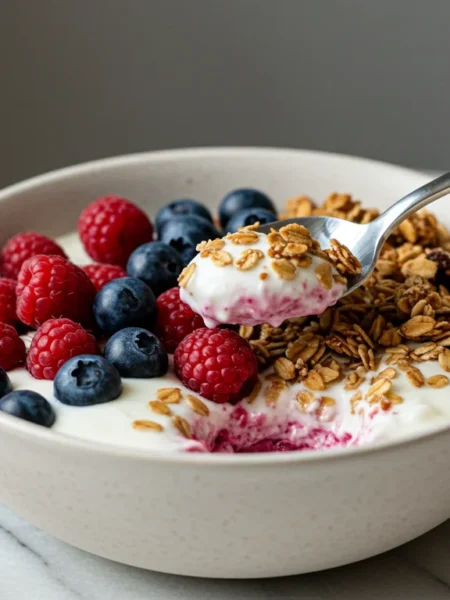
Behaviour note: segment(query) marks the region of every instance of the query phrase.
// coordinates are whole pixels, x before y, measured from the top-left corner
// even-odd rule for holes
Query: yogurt
[[[391,380],[391,391],[402,400],[387,407],[370,393],[373,379],[388,367],[382,363],[375,372],[369,373],[357,389],[348,389],[344,380],[329,384],[325,391],[312,391],[304,383],[284,384],[271,368],[259,375],[259,382],[251,396],[234,405],[220,405],[196,396],[177,379],[171,366],[167,375],[156,379],[124,379],[122,397],[109,403],[84,407],[66,406],[53,397],[53,381],[36,380],[23,368],[8,372],[14,389],[31,389],[43,395],[53,404],[57,418],[52,430],[76,438],[163,453],[198,452],[252,452],[331,448],[374,443],[383,440],[398,439],[407,434],[427,431],[450,422],[450,387],[431,389],[426,386],[414,388],[401,369],[395,368],[395,376]],[[89,262],[75,233],[59,240],[72,261],[82,265]],[[276,289],[284,289],[286,281],[279,282],[270,266],[269,259],[261,259],[257,271],[248,273],[256,288],[261,280],[259,274],[268,273]],[[207,281],[207,272],[226,294],[228,285],[222,285],[220,273],[225,273],[227,268],[213,267],[209,258],[199,269],[203,281]],[[437,361],[429,361],[418,365],[425,378],[439,374],[444,375]],[[313,270],[305,269],[298,283],[314,287]],[[215,323],[224,313],[226,307],[221,302],[211,318]],[[252,248],[267,252],[267,241],[258,235],[258,241]],[[226,240],[225,247],[235,259],[242,252],[242,247],[233,248]],[[201,290],[200,281],[193,287],[187,286],[183,292]],[[333,287],[337,298],[344,288],[342,283]],[[298,291],[297,283],[288,279],[289,290]],[[238,287],[227,274],[229,284],[237,294]],[[239,270],[233,268],[229,270],[239,277]],[[32,338],[29,334],[25,339],[28,346]],[[219,301],[222,296],[214,289]],[[163,395],[169,403],[160,400]],[[206,260],[198,256],[197,262]],[[324,309],[317,306],[318,313]]]
[[[335,304],[347,288],[341,276],[324,258],[307,253],[291,257],[276,255],[270,242],[270,236],[250,230],[238,232],[200,246],[200,251],[185,270],[180,280],[180,297],[197,313],[201,315],[208,327],[224,324],[255,325],[266,322],[276,327],[289,318],[320,314],[328,307]]]

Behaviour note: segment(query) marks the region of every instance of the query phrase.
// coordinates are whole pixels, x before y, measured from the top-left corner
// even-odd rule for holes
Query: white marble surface
[[[412,542],[383,555],[352,565],[324,572],[300,576],[268,580],[233,581],[199,579],[173,576],[132,568],[91,555],[50,537],[22,520],[5,507],[0,506],[0,600],[241,600],[380,600],[450,600],[450,521]]]
[[[129,567],[96,557],[52,538],[23,521],[5,507],[0,507],[0,600],[229,600],[233,599],[254,600],[377,600],[381,598],[400,600],[450,600],[450,521],[411,543],[381,556],[349,566],[320,573],[269,580],[232,581],[198,579],[160,574]]]

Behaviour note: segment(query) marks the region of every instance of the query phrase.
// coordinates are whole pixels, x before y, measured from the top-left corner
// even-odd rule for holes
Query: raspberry
[[[0,271],[4,276],[12,279],[16,279],[23,263],[28,259],[36,255],[57,255],[67,257],[62,248],[55,242],[46,236],[33,232],[21,233],[13,237],[6,243],[1,252],[0,257]]]
[[[88,276],[92,282],[97,292],[107,283],[115,279],[128,276],[126,272],[121,266],[106,264],[90,264],[82,267],[83,270]]]
[[[60,319],[51,319],[45,322],[37,331],[32,341],[27,357],[27,368],[35,379],[44,379],[53,380],[61,366],[72,357],[84,354],[98,354],[98,349],[95,337],[78,324],[66,318]]]
[[[132,251],[139,246],[152,240],[153,234],[153,226],[143,211],[128,200],[115,196],[107,196],[96,200],[83,211],[79,219],[78,226],[79,234],[86,251],[92,259],[98,262],[124,266]]]
[[[15,325],[18,321],[16,313],[16,281],[5,278],[0,278],[0,322],[2,322],[11,325]]]
[[[178,345],[188,334],[197,329],[206,327],[202,317],[196,313],[185,303],[180,298],[180,290],[177,286],[164,292],[157,298],[158,316],[155,333],[163,344],[167,352],[173,353]]]
[[[257,363],[256,358],[248,342],[232,330],[215,328],[211,329],[203,328],[196,330],[187,336],[178,346],[174,355],[174,364],[177,375],[186,386],[204,397],[217,403],[236,402],[250,392],[249,385],[254,383],[257,372]]]
[[[12,326],[4,323],[0,323],[0,366],[6,371],[25,362],[26,354],[25,344],[16,331]]]
[[[22,322],[31,326],[38,327],[46,321],[53,318],[66,317],[90,326],[93,320],[92,313],[92,308],[95,295],[95,288],[86,273],[63,257],[38,255],[25,262],[20,271],[16,290],[17,294],[17,315]]]

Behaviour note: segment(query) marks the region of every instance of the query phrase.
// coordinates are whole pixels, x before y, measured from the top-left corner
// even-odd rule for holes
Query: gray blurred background
[[[273,145],[319,149],[361,155],[425,169],[444,169],[450,167],[449,112],[450,72],[450,0],[11,0],[3,2],[0,14],[0,187],[43,171],[94,158],[142,150],[201,145]]]

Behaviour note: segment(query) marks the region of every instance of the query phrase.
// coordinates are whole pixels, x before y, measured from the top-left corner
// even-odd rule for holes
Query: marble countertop
[[[79,550],[51,537],[22,520],[7,508],[0,506],[0,600],[235,600],[374,600],[450,600],[450,520],[427,534],[395,550],[368,560],[329,571],[299,576],[267,580],[230,581],[201,579],[167,575],[133,568],[100,558]],[[438,174],[430,172],[430,177]]]
[[[389,600],[450,600],[450,521],[414,541],[386,554],[353,565],[319,573],[268,580],[233,581],[199,579],[168,575],[136,569],[93,556],[50,537],[22,520],[6,508],[0,506],[0,600],[226,600],[238,599],[249,600],[378,600],[382,598]]]

